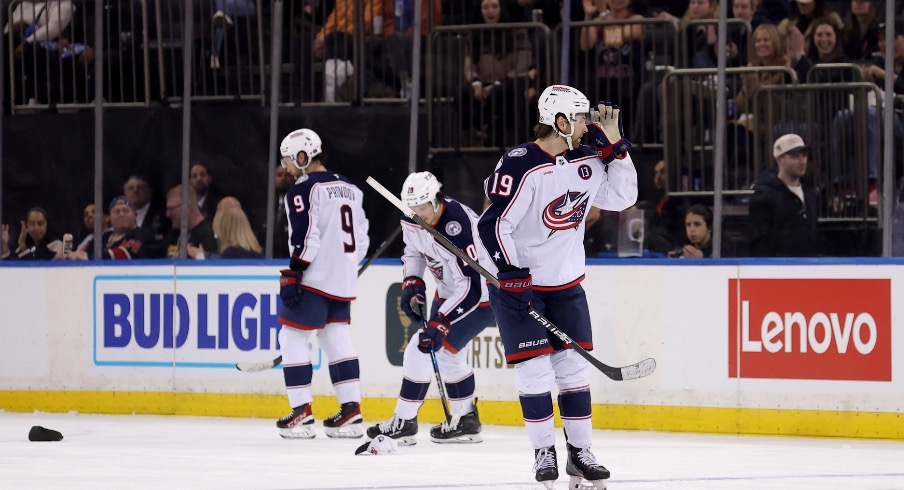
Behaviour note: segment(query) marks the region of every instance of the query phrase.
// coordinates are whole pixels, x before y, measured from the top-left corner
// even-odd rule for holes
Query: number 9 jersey
[[[369,245],[368,229],[369,225],[363,209],[363,192],[343,176],[329,172],[312,172],[299,178],[285,195],[285,206],[289,227],[289,250],[292,257],[309,264],[303,275],[301,287],[334,299],[347,301],[355,299],[357,292],[357,264],[366,256]]]

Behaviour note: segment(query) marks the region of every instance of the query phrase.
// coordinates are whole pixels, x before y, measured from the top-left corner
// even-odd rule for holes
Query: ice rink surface
[[[318,424],[318,436],[312,440],[281,440],[272,420],[157,416],[115,416],[35,413],[29,414],[0,412],[0,489],[78,488],[107,489],[137,488],[236,489],[542,489],[532,478],[533,455],[524,428],[484,426],[482,444],[462,445],[441,445],[429,442],[429,424],[421,424],[418,444],[383,456],[353,456],[363,439],[327,439]],[[593,450],[600,461],[612,471],[609,489],[904,489],[904,443],[887,441],[709,435],[595,430]],[[60,442],[29,442],[26,435],[34,424],[61,431],[65,439]],[[566,489],[564,438],[557,429],[560,477],[555,488]]]

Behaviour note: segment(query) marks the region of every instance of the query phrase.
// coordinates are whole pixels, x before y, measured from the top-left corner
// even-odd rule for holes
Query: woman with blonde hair
[[[218,240],[218,245],[220,258],[263,258],[262,249],[257,239],[252,231],[247,217],[240,207],[228,207],[217,211],[213,221],[213,228]]]

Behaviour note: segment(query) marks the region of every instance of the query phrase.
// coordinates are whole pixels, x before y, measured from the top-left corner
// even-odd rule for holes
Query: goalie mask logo
[[[580,225],[584,218],[588,201],[587,192],[580,193],[568,191],[551,202],[544,209],[542,218],[544,225],[551,230],[549,236],[560,230],[575,229]]]

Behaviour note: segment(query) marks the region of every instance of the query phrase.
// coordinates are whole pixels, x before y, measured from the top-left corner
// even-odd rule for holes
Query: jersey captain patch
[[[544,225],[551,230],[549,236],[557,231],[577,228],[583,220],[586,210],[587,204],[589,200],[586,192],[581,193],[567,191],[566,193],[556,198],[545,207],[542,218]]]

